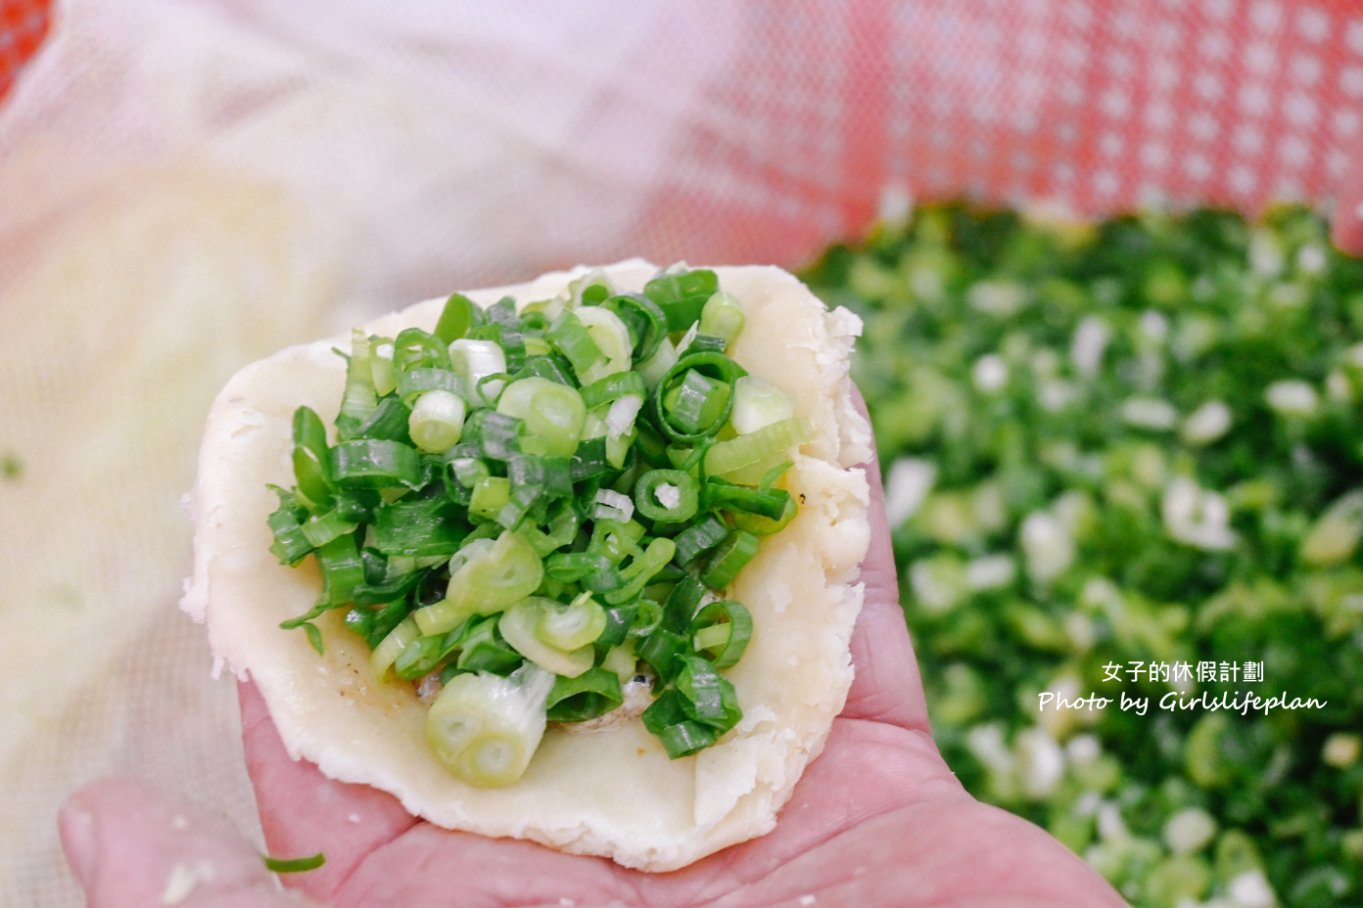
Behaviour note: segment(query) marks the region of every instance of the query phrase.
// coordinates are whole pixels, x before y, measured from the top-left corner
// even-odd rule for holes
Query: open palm
[[[246,754],[269,850],[280,857],[326,853],[325,867],[288,878],[294,893],[277,891],[250,846],[210,817],[185,822],[189,807],[167,805],[136,782],[105,781],[79,792],[63,820],[63,837],[93,906],[142,904],[166,891],[174,867],[215,868],[194,878],[191,905],[298,905],[297,891],[326,904],[362,906],[643,905],[954,905],[1119,906],[1125,904],[1103,880],[1048,834],[1015,816],[975,801],[955,780],[932,739],[919,675],[900,610],[877,470],[872,466],[872,542],[862,573],[867,598],[852,641],[856,677],[844,713],[836,720],[824,752],[808,769],[769,835],[722,851],[679,871],[658,875],[623,869],[605,859],[566,855],[528,842],[487,838],[439,828],[410,816],[393,797],[372,788],[331,781],[309,763],[290,760],[254,686],[241,685],[241,704]],[[119,823],[100,821],[118,810],[131,812]]]

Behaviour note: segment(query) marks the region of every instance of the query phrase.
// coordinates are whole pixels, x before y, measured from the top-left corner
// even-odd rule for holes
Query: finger
[[[852,638],[852,658],[856,673],[844,713],[846,717],[885,722],[930,734],[930,726],[921,678],[899,600],[898,580],[884,504],[884,494],[877,455],[873,452],[871,460],[863,465],[870,489],[868,516],[870,527],[870,545],[862,567],[861,579],[865,587],[864,605]],[[866,405],[859,392],[854,390],[854,402],[859,412],[866,417]]]
[[[205,908],[302,906],[303,898],[279,892],[259,853],[227,820],[185,800],[167,796],[144,781],[112,777],[87,784],[69,799],[59,814],[60,837],[70,865],[85,892],[90,908],[176,904],[191,904]]]
[[[1357,157],[1343,183],[1343,188],[1339,195],[1331,225],[1331,240],[1342,251],[1355,256],[1363,255],[1363,157]]]
[[[339,782],[326,778],[313,763],[290,758],[256,686],[248,681],[238,685],[245,755],[268,848],[273,856],[294,857],[324,852],[327,862],[316,870],[290,877],[286,881],[318,899],[328,899],[366,856],[418,822],[390,794],[362,785]]]

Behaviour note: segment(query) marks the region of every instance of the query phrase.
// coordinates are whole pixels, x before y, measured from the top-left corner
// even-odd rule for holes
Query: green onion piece
[[[589,550],[603,555],[618,566],[627,556],[637,555],[640,551],[639,542],[645,534],[645,528],[637,521],[632,520],[625,522],[601,519],[595,523],[589,545]]]
[[[374,344],[370,363],[371,377],[376,395],[381,398],[395,391],[397,371],[394,361],[394,349],[393,342],[386,339],[381,339]]]
[[[651,599],[641,599],[634,605],[635,609],[631,625],[628,631],[628,638],[643,638],[648,636],[658,629],[664,619],[664,608],[660,603]]]
[[[494,341],[462,338],[452,342],[449,347],[449,356],[452,369],[459,379],[461,396],[472,406],[491,406],[502,389],[499,381],[495,381],[487,385],[482,384],[483,379],[506,372],[506,359],[503,349]]]
[[[370,669],[375,678],[384,681],[389,670],[406,647],[421,637],[421,631],[413,617],[409,615],[396,625],[373,649],[370,659]]]
[[[595,306],[576,310],[577,319],[585,328],[603,357],[577,374],[583,384],[593,383],[615,373],[623,373],[631,370],[633,361],[632,356],[633,345],[626,326],[615,313],[603,307]]]
[[[298,495],[301,501],[310,508],[320,510],[329,506],[333,499],[325,465],[328,454],[325,448],[320,454],[312,448],[296,444],[292,450],[292,461]]]
[[[730,483],[713,478],[705,487],[706,506],[760,515],[774,521],[781,518],[791,503],[791,495],[783,489],[756,489]]]
[[[660,679],[666,682],[672,679],[681,666],[680,657],[689,650],[689,639],[664,627],[658,627],[646,636],[639,638],[636,647],[637,656],[652,667]]]
[[[311,856],[289,859],[276,858],[267,855],[262,857],[267,869],[275,873],[294,873],[310,871],[321,867],[327,862],[324,853],[320,852]]]
[[[654,389],[653,403],[658,425],[672,441],[691,442],[715,435],[727,422],[732,408],[732,384],[747,372],[724,353],[707,352],[683,356],[667,372]]]
[[[313,548],[320,547],[345,534],[353,532],[357,525],[344,519],[337,511],[330,511],[324,514],[312,516],[300,527],[303,536]]]
[[[702,582],[709,588],[718,590],[728,586],[734,579],[742,568],[756,555],[758,548],[758,538],[752,534],[736,528],[710,556],[701,578]]]
[[[362,439],[337,443],[329,453],[329,469],[338,486],[350,488],[378,488],[400,486],[415,488],[421,485],[422,471],[419,455],[413,448],[400,442],[386,439]]]
[[[608,489],[599,489],[593,499],[591,515],[594,520],[606,520],[624,522],[633,519],[634,503],[630,496]]]
[[[433,390],[439,390],[462,396],[462,386],[459,378],[450,368],[421,367],[398,373],[396,394],[403,402],[409,405],[414,404],[420,395]]]
[[[486,459],[505,462],[515,453],[520,450],[520,441],[521,421],[517,418],[488,409],[476,410],[466,422],[463,435],[464,441],[478,444],[478,455]]]
[[[445,636],[422,636],[410,643],[400,652],[393,665],[393,670],[397,677],[406,680],[417,680],[432,672],[444,654]]]
[[[795,502],[794,497],[787,496],[784,507],[780,515],[774,519],[756,514],[740,511],[732,514],[733,524],[738,529],[744,530],[758,536],[764,536],[773,534],[783,529],[795,518],[799,509]]]
[[[667,317],[657,303],[642,294],[619,294],[609,298],[602,305],[616,314],[627,327],[633,340],[633,355],[636,360],[646,360],[653,356],[668,334]]]
[[[447,370],[450,366],[448,344],[438,336],[419,328],[411,327],[400,331],[392,343],[393,347],[392,358],[397,373],[403,373],[421,369],[437,368]]]
[[[471,515],[488,520],[494,520],[500,511],[510,500],[511,483],[507,477],[489,476],[478,481],[473,488],[469,509]]]
[[[705,303],[718,291],[718,280],[714,271],[707,269],[698,269],[674,274],[665,274],[648,282],[644,289],[645,295],[659,305],[666,317],[669,332],[684,331],[700,319]]]
[[[622,684],[631,681],[637,674],[638,661],[632,641],[610,646],[605,655],[601,660],[601,668],[614,673]]]
[[[569,305],[576,307],[586,305],[598,305],[615,293],[614,287],[609,277],[602,269],[595,268],[569,283],[568,288]]]
[[[408,443],[410,439],[408,429],[410,410],[399,398],[390,396],[382,399],[364,422],[354,430],[353,437],[357,439],[384,439]]]
[[[667,690],[650,705],[641,716],[645,729],[660,739],[670,758],[676,759],[693,754],[712,745],[718,737],[716,730],[710,726],[691,719],[685,709],[686,698],[675,690]]]
[[[682,374],[681,380],[672,386],[662,400],[660,412],[663,416],[665,430],[671,429],[674,437],[692,440],[714,434],[722,427],[731,403],[731,388],[726,383],[708,378],[698,371],[688,370]]]
[[[546,558],[544,564],[546,575],[554,580],[569,583],[579,582],[589,590],[598,593],[617,588],[623,584],[615,567],[615,563],[600,552],[594,551],[557,553]]]
[[[592,667],[595,653],[589,643],[570,650],[553,646],[543,641],[537,634],[540,618],[546,610],[559,607],[559,603],[543,597],[529,597],[508,608],[499,619],[498,629],[508,644],[528,660],[554,674],[572,678],[582,674]]]
[[[680,657],[681,667],[675,679],[675,690],[685,698],[683,709],[690,719],[711,727],[721,734],[732,728],[742,718],[742,712],[738,704],[736,692],[731,682],[717,673],[709,661],[697,656],[685,655]]]
[[[574,678],[557,677],[546,701],[547,719],[551,721],[571,723],[594,719],[618,707],[624,700],[618,675],[613,671],[604,667],[593,668]]]
[[[545,336],[569,362],[577,376],[581,379],[598,363],[604,360],[604,355],[585,325],[580,321],[575,311],[565,311],[556,318],[547,331]]]
[[[417,399],[409,417],[409,433],[413,442],[420,450],[432,453],[443,453],[459,441],[466,413],[466,406],[462,398],[446,390],[433,390],[422,394]]]
[[[294,445],[309,449],[324,461],[328,446],[325,425],[316,412],[307,406],[300,406],[294,412],[292,420],[292,438]]]
[[[664,606],[663,625],[669,630],[681,633],[687,631],[707,592],[706,587],[698,578],[686,573],[674,586],[668,596]]]
[[[536,599],[541,606],[534,630],[536,636],[544,643],[561,650],[574,650],[596,641],[606,627],[606,613],[588,591],[578,595],[570,604],[565,605],[550,599]]]
[[[407,498],[391,503],[377,511],[374,519],[371,545],[385,555],[418,558],[447,558],[456,552],[471,529],[460,517],[458,507],[446,497],[437,495],[423,498]]]
[[[676,550],[675,543],[666,537],[659,537],[653,539],[640,555],[636,556],[630,565],[621,572],[621,577],[627,582],[624,586],[605,595],[606,601],[612,605],[618,605],[638,597],[655,576],[673,559]]]
[[[481,539],[468,542],[451,560],[449,582],[445,599],[418,609],[413,614],[423,634],[447,633],[472,614],[490,614],[505,610],[537,589],[544,576],[544,567],[534,550],[522,537],[508,530],[501,533],[496,540]]]
[[[580,392],[582,401],[587,409],[593,409],[627,396],[636,396],[641,398],[648,392],[643,378],[638,372],[630,371],[612,374],[583,387]]]
[[[582,435],[586,411],[582,396],[573,388],[541,377],[528,377],[508,384],[497,401],[496,412],[521,420],[523,431],[520,441],[520,450],[529,453],[556,456],[572,456]]]
[[[267,523],[272,533],[274,540],[270,550],[282,564],[293,565],[312,551],[313,547],[304,534],[295,509],[291,502],[284,499],[286,493],[277,489],[281,494],[281,506],[269,515]]]
[[[641,375],[648,389],[652,391],[675,364],[679,358],[679,354],[676,348],[668,338],[664,337],[653,356],[639,363],[636,367],[637,372]]]
[[[370,415],[377,403],[370,361],[371,355],[369,338],[361,329],[352,329],[351,342],[352,349],[347,364],[347,371],[340,411],[336,422],[341,438],[348,438]]]
[[[465,337],[471,329],[482,322],[481,309],[467,297],[456,292],[448,298],[435,327],[434,334],[447,344]]]
[[[743,312],[736,297],[724,291],[717,291],[704,303],[699,323],[700,334],[722,338],[726,344],[732,342],[742,330],[745,321]]]
[[[739,435],[752,433],[766,426],[795,416],[795,403],[792,397],[781,388],[757,376],[747,375],[736,380],[734,387],[734,401],[730,424]]]
[[[676,545],[676,561],[683,566],[688,565],[701,555],[719,545],[728,536],[729,528],[714,514],[707,514],[704,518],[684,530],[673,538]]]
[[[323,587],[320,601],[331,607],[336,607],[350,602],[355,588],[364,582],[364,570],[353,535],[340,535],[316,549],[315,554],[322,575]]]
[[[678,470],[654,469],[641,475],[634,488],[634,501],[639,514],[657,523],[680,523],[691,519],[697,512],[699,496],[699,483],[689,474]]]
[[[467,628],[460,642],[461,649],[455,665],[461,671],[486,671],[498,674],[507,674],[523,663],[523,657],[504,642],[496,633],[499,618],[495,616],[473,623]]]
[[[772,464],[766,463],[774,459],[787,460],[790,449],[804,442],[808,436],[808,430],[800,418],[790,418],[767,425],[748,434],[714,443],[705,453],[704,463],[706,475],[734,479],[733,474],[748,467],[761,466],[763,474]]]
[[[425,729],[427,739],[441,764],[463,782],[479,788],[500,787],[512,784],[523,775],[543,735],[546,726],[545,701],[553,685],[553,676],[532,665],[526,665],[506,677],[484,672],[459,674],[449,680],[428,711]]]
[[[691,622],[690,631],[694,648],[700,654],[710,659],[717,670],[727,668],[737,663],[745,650],[752,633],[752,618],[746,607],[734,600],[718,600],[705,605]]]

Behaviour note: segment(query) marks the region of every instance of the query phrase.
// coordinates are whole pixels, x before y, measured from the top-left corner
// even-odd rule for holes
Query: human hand
[[[436,827],[409,815],[394,798],[376,789],[329,780],[310,763],[290,760],[253,684],[240,685],[244,743],[269,852],[286,858],[325,852],[325,866],[286,879],[296,892],[280,892],[252,847],[223,823],[188,805],[171,805],[139,783],[115,780],[93,783],[75,795],[62,815],[63,844],[93,907],[160,904],[172,885],[192,883],[187,905],[300,905],[300,892],[321,903],[340,905],[790,905],[1119,906],[1126,904],[1095,872],[1044,831],[1004,811],[982,804],[963,790],[942,759],[931,737],[921,682],[901,612],[878,469],[870,464],[872,545],[861,571],[867,596],[851,643],[857,678],[821,756],[810,765],[770,834],[719,852],[677,872],[655,875],[622,868],[605,859],[567,855],[524,841],[492,839]]]

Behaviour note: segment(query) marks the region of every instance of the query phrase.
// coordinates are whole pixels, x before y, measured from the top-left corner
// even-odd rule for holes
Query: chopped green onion
[[[482,385],[483,379],[506,372],[506,358],[502,349],[495,341],[460,338],[449,344],[450,363],[459,380],[461,396],[473,406],[490,406],[501,390],[499,383],[495,382],[490,386]]]
[[[490,614],[503,611],[535,591],[543,578],[543,564],[531,546],[520,536],[508,530],[501,533],[495,541],[482,539],[467,543],[452,559],[446,597],[437,603],[417,609],[413,614],[423,634],[447,633],[472,614]]]
[[[625,522],[633,518],[634,501],[627,495],[607,489],[599,489],[594,499],[591,515],[594,520],[609,520]]]
[[[742,530],[735,529],[710,556],[702,576],[702,580],[706,586],[715,589],[725,588],[731,583],[745,565],[756,555],[758,548],[758,540],[754,535]]]
[[[380,680],[384,680],[389,669],[405,649],[421,637],[421,631],[413,617],[408,616],[392,629],[373,650],[370,659],[370,668],[373,675]]]
[[[606,627],[606,615],[604,609],[592,597],[591,592],[583,592],[567,605],[548,599],[535,600],[539,607],[539,616],[534,629],[535,634],[542,642],[561,650],[574,650],[596,641]]]
[[[435,335],[448,344],[465,337],[471,329],[482,322],[481,310],[467,297],[456,292],[447,299],[434,331]]]
[[[358,328],[352,331],[351,340],[352,349],[347,364],[347,371],[340,413],[337,419],[338,430],[342,438],[350,437],[354,430],[367,419],[377,404],[370,361],[370,344],[368,336]]]
[[[585,325],[580,321],[575,311],[564,311],[554,321],[546,333],[546,337],[569,362],[580,381],[599,363],[605,359],[604,355]]]
[[[676,561],[685,567],[701,555],[719,545],[729,535],[729,529],[719,518],[712,514],[707,514],[704,518],[685,529],[674,538],[676,545]]]
[[[311,516],[301,527],[301,533],[312,548],[318,548],[330,542],[337,537],[353,532],[357,525],[344,519],[337,511],[330,511],[324,514]]]
[[[641,515],[657,523],[672,524],[690,520],[697,512],[700,486],[690,474],[677,470],[655,469],[641,475],[634,489],[634,502]]]
[[[311,856],[289,859],[276,858],[267,855],[262,857],[267,869],[275,873],[294,873],[310,871],[322,867],[326,862],[325,853],[319,852]]]
[[[627,327],[633,342],[633,355],[636,362],[649,359],[666,339],[668,331],[666,316],[657,303],[642,294],[619,294],[607,299],[602,305],[616,314]]]
[[[562,607],[555,600],[539,597],[529,597],[513,605],[502,614],[498,627],[503,639],[529,661],[554,674],[570,678],[576,677],[591,668],[594,660],[594,652],[589,643],[570,649],[563,649],[544,642],[537,632],[545,610]],[[601,623],[604,628],[604,614]]]
[[[612,374],[628,372],[632,364],[631,354],[633,346],[626,326],[614,312],[602,307],[589,307],[576,310],[577,317],[603,357],[582,370],[577,370],[580,380],[585,384],[594,383]]]
[[[729,730],[740,720],[742,715],[732,683],[717,673],[714,666],[706,659],[697,656],[683,655],[680,660],[682,666],[676,677],[675,690],[685,698],[683,709],[690,719],[711,727],[722,733]]]
[[[618,707],[624,701],[619,678],[615,672],[604,667],[591,669],[573,678],[557,677],[546,701],[547,719],[551,721],[572,723],[585,721],[596,718]]]
[[[410,437],[418,449],[431,453],[440,453],[447,450],[459,441],[466,413],[466,406],[462,398],[449,391],[436,389],[421,394],[411,411],[409,422]]]
[[[703,606],[691,622],[690,631],[695,651],[710,659],[717,670],[730,667],[739,661],[752,635],[752,618],[746,607],[734,600],[718,600]]]
[[[683,356],[667,372],[654,389],[653,400],[659,427],[674,441],[689,442],[715,435],[727,422],[732,408],[732,384],[746,372],[733,360],[721,353],[707,352]]]
[[[704,458],[705,470],[708,475],[737,480],[735,475],[746,468],[761,467],[764,474],[772,465],[768,461],[788,459],[789,450],[804,442],[808,436],[808,431],[802,420],[797,417],[773,422],[748,434],[717,442],[708,449]]]
[[[581,437],[586,411],[582,396],[576,389],[539,377],[528,377],[513,382],[506,386],[497,403],[497,412],[520,419],[523,433],[520,439],[520,450],[530,453],[549,455],[570,456],[574,453]]]
[[[440,762],[459,779],[477,788],[501,787],[514,783],[523,775],[543,735],[546,726],[545,701],[553,685],[553,676],[532,665],[526,665],[506,678],[485,672],[460,674],[450,679],[429,710],[426,721],[426,736]]]
[[[362,439],[337,443],[329,452],[329,469],[337,485],[352,488],[378,488],[396,486],[416,488],[421,484],[422,474],[420,457],[412,447],[397,441],[382,439]]]
[[[345,608],[344,626],[371,646],[371,670],[379,679],[437,679],[445,686],[428,716],[429,743],[452,773],[476,785],[505,784],[523,772],[547,714],[556,721],[581,722],[614,709],[641,659],[658,675],[657,706],[648,722],[674,756],[709,744],[739,716],[730,684],[714,672],[737,661],[751,632],[750,618],[738,603],[701,610],[701,603],[729,582],[756,549],[756,535],[788,522],[794,512],[790,493],[772,487],[788,464],[789,439],[759,426],[746,446],[732,447],[734,401],[744,399],[741,427],[762,407],[742,367],[722,352],[742,328],[742,310],[718,285],[713,271],[674,271],[651,280],[644,294],[618,293],[602,272],[585,276],[566,294],[518,308],[509,296],[482,310],[458,293],[447,300],[434,332],[410,326],[391,339],[353,332],[335,444],[317,414],[304,406],[294,414],[292,456],[295,483],[270,516],[271,552],[289,565],[315,554],[324,590],[309,611],[281,625],[302,628],[320,652],[323,632],[312,622],[329,609]],[[526,687],[537,685],[538,730],[483,736],[489,698],[523,700]],[[705,458],[718,447],[722,477]]]
[[[699,334],[720,338],[725,346],[733,341],[743,328],[745,318],[737,299],[731,294],[718,290],[704,304],[699,322]]]
[[[644,712],[641,717],[646,729],[661,740],[670,758],[676,759],[693,754],[714,744],[718,736],[714,727],[694,720],[688,715],[684,706],[686,698],[674,689],[669,689],[656,699]]]
[[[683,331],[700,320],[705,303],[718,291],[718,280],[714,271],[706,269],[697,269],[674,274],[665,274],[650,281],[645,285],[644,294],[658,305],[667,317],[668,332]]]

